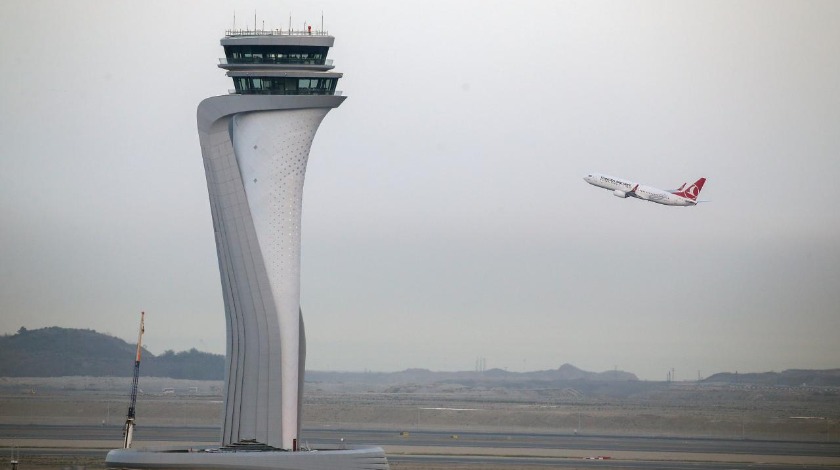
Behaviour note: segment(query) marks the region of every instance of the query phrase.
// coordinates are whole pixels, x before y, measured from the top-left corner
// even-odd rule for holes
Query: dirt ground
[[[576,433],[648,436],[666,436],[825,441],[840,441],[840,390],[694,389],[686,385],[652,395],[625,398],[583,397],[558,400],[547,399],[533,400],[526,391],[519,393],[504,391],[477,399],[468,393],[450,394],[386,393],[379,391],[345,393],[333,391],[311,390],[305,393],[303,427],[371,427],[404,431],[431,429],[459,431]],[[0,378],[0,424],[122,424],[128,403],[128,382],[109,378],[23,379],[14,382]],[[138,397],[137,414],[144,424],[159,426],[214,426],[219,424],[223,402],[220,382],[181,381],[148,378],[140,384],[145,391]]]
[[[588,396],[563,390],[463,390],[430,393],[392,392],[351,384],[343,388],[341,384],[321,384],[306,390],[302,425],[313,428],[322,426],[385,429],[397,431],[507,432],[725,438],[840,442],[840,390],[832,388],[767,388],[728,386],[711,387],[685,383],[627,396]],[[54,379],[18,379],[0,378],[0,424],[116,425],[123,422],[128,403],[129,379],[73,377]],[[182,381],[167,379],[143,378],[136,413],[145,426],[215,426],[219,425],[223,402],[220,381]],[[100,458],[66,457],[42,457],[28,463],[22,470],[67,468],[74,470],[105,468]],[[394,470],[414,470],[493,469],[486,465],[393,462]]]

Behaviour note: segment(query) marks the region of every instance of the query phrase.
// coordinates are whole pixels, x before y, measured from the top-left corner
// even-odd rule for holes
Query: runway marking
[[[419,409],[424,410],[436,410],[457,411],[481,411],[481,409],[467,408],[458,408],[436,407],[422,407]]]

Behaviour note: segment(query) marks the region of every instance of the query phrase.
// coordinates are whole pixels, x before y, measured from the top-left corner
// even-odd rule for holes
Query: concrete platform
[[[282,451],[233,450],[212,446],[144,448],[136,449],[117,449],[109,451],[106,458],[106,467],[111,468],[144,469],[207,469],[282,470],[330,470],[389,470],[389,465],[382,448],[366,446],[338,446],[322,445],[315,449],[294,452]]]

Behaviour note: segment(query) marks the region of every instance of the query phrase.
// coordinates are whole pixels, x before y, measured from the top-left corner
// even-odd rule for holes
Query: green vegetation
[[[780,372],[744,373],[730,373],[726,372],[714,374],[702,382],[710,383],[747,384],[771,386],[826,386],[835,387],[840,386],[840,369],[812,370],[791,369]]]
[[[0,336],[0,376],[11,377],[104,376],[126,377],[132,375],[136,345],[127,343],[121,339],[88,329],[72,329],[53,327],[31,330],[21,327],[17,334]],[[144,348],[142,354],[141,375],[149,377],[164,377],[201,380],[222,380],[224,375],[224,356],[201,352],[194,349],[182,352],[167,351],[157,357]]]

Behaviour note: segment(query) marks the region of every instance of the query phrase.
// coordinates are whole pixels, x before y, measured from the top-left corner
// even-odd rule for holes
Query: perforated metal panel
[[[303,187],[310,146],[320,123],[329,110],[342,102],[335,97],[217,97],[204,101],[199,108],[199,132],[206,169],[227,319],[228,343],[225,409],[222,438],[224,445],[253,440],[278,448],[290,449],[299,432],[305,346],[300,309],[300,242]]]

